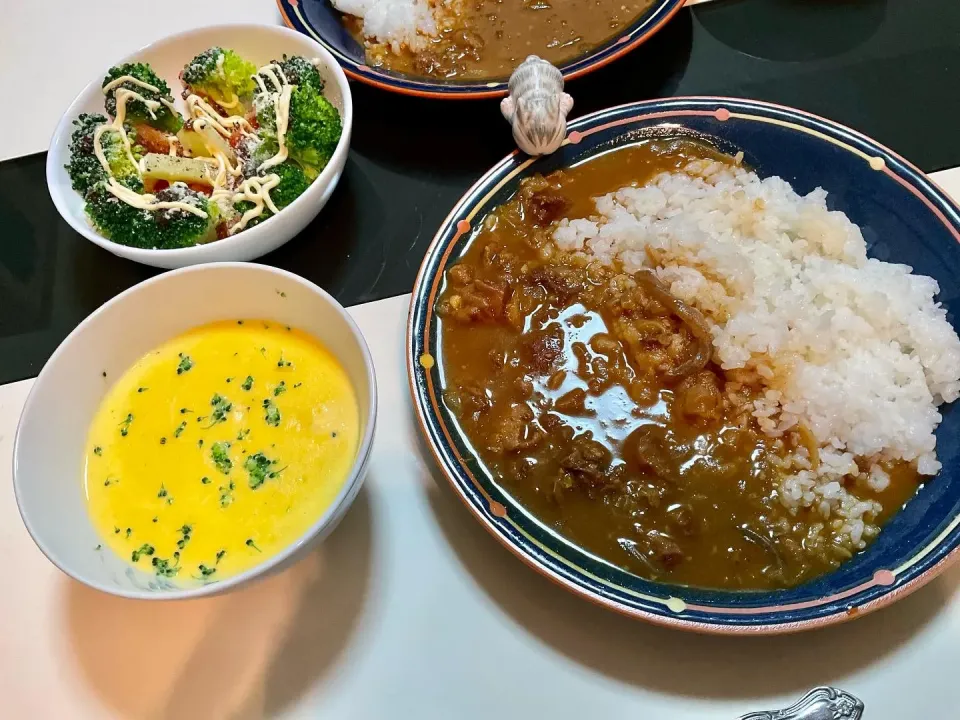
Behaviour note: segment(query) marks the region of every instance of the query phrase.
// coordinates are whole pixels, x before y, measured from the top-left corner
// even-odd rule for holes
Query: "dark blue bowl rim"
[[[956,558],[960,537],[960,516],[953,516],[941,534],[895,572],[878,569],[871,581],[802,606],[738,607],[732,601],[729,607],[686,605],[673,596],[636,599],[637,593],[610,584],[539,544],[513,526],[504,506],[493,498],[476,482],[455,447],[437,409],[439,401],[432,388],[439,385],[438,367],[424,367],[419,360],[429,349],[430,321],[442,268],[458,239],[471,228],[467,219],[510,179],[515,179],[535,161],[515,151],[491,169],[462,197],[440,227],[423,260],[412,295],[407,334],[407,363],[410,388],[421,429],[442,471],[467,507],[498,540],[535,570],[587,599],[625,614],[665,626],[719,634],[778,634],[838,623],[886,606],[929,582]],[[632,103],[592,113],[570,123],[568,142],[575,144],[591,133],[644,120],[681,120],[685,116],[712,116],[718,120],[752,120],[796,129],[860,155],[875,170],[881,170],[922,201],[960,243],[960,209],[917,168],[887,148],[856,131],[829,120],[796,109],[757,101],[718,97],[687,97]],[[653,584],[666,596],[672,586]]]
[[[501,97],[507,93],[507,79],[463,81],[442,81],[421,79],[371,67],[346,55],[326,39],[320,31],[314,27],[300,10],[300,5],[306,0],[276,0],[277,6],[286,25],[314,39],[331,52],[348,76],[382,89],[415,96],[442,99],[480,99]],[[632,23],[592,50],[560,66],[565,79],[573,79],[604,66],[640,45],[658,31],[683,7],[686,0],[654,0],[651,6]]]

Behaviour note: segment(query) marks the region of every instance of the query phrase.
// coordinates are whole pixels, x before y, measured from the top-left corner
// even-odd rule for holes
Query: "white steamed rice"
[[[857,498],[856,486],[882,490],[891,482],[879,463],[886,461],[911,461],[924,476],[938,473],[934,432],[941,419],[936,406],[960,396],[960,340],[934,296],[940,291],[934,279],[912,274],[910,267],[868,258],[862,232],[841,212],[828,210],[822,188],[802,197],[778,176],[762,179],[743,168],[699,159],[680,172],[662,173],[642,187],[627,187],[596,199],[596,215],[587,219],[561,220],[552,234],[556,247],[632,271],[649,263],[647,247],[658,257],[658,274],[676,296],[700,309],[712,324],[715,360],[725,369],[744,369],[757,373],[766,391],[755,403],[754,414],[763,432],[775,438],[802,424],[813,434],[820,449],[816,471],[802,449],[787,457],[778,496],[790,511],[806,506],[819,511],[831,536],[856,549],[878,530],[869,523],[881,509],[878,502]],[[861,473],[857,458],[870,469]],[[854,493],[845,487],[852,477]]]
[[[437,14],[442,7],[450,4],[450,0],[332,0],[333,6],[341,12],[361,18],[363,22],[363,34],[367,38],[391,47],[394,52],[398,52],[403,46],[415,50],[423,48],[429,38],[438,34]]]

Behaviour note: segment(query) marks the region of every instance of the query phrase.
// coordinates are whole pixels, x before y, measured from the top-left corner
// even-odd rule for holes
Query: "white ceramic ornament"
[[[573,98],[563,91],[564,83],[561,72],[552,64],[532,54],[514,70],[509,81],[509,94],[501,103],[501,111],[512,127],[514,139],[521,150],[532,156],[550,154],[559,148],[566,134],[566,117],[573,107]]]

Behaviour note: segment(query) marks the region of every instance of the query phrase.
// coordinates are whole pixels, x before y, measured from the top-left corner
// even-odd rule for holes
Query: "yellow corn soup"
[[[357,400],[345,371],[331,353],[305,333],[272,322],[241,320],[211,324],[192,330],[142,357],[116,382],[100,406],[90,430],[85,460],[85,485],[90,514],[106,545],[142,570],[166,578],[212,582],[245,571],[295,541],[331,505],[344,483],[357,453],[359,428]]]

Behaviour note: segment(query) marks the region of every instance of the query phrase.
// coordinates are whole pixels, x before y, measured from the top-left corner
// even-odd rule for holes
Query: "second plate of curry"
[[[348,74],[371,85],[406,94],[450,99],[497,97],[506,94],[509,75],[528,55],[536,54],[558,66],[569,80],[609,63],[648,39],[682,8],[684,0],[579,0],[503,3],[492,0],[451,0],[440,2],[393,3],[410,7],[394,13],[387,7],[393,0],[360,3],[350,0],[311,2],[276,0],[287,25],[314,38],[332,52]]]

